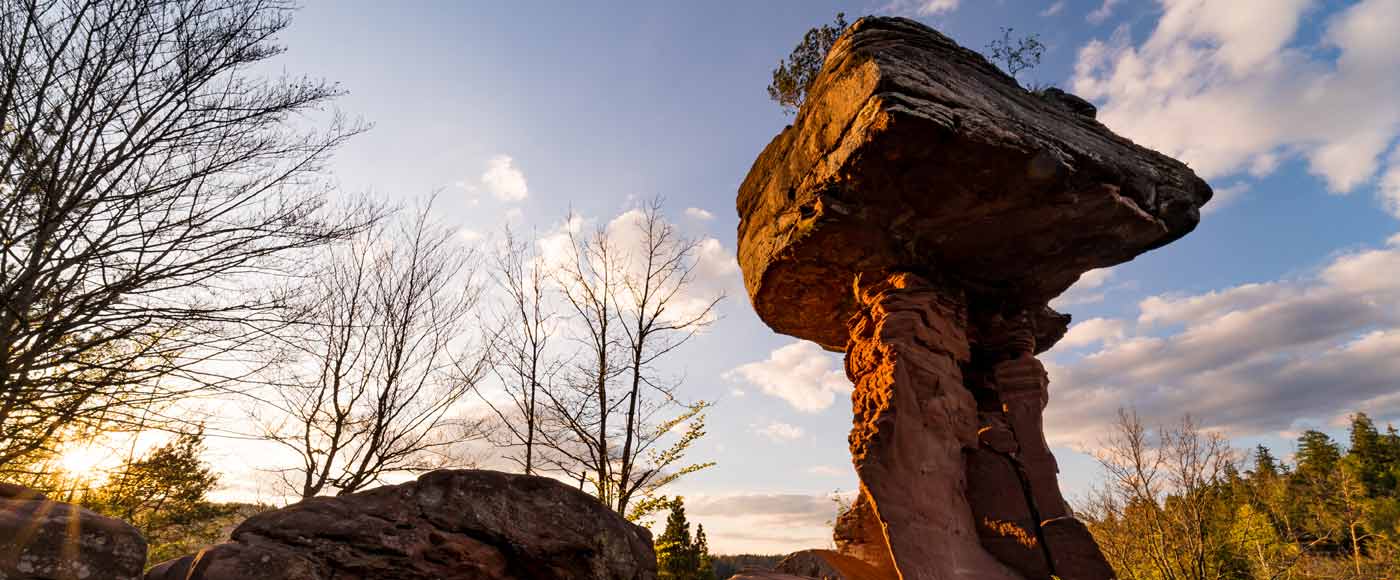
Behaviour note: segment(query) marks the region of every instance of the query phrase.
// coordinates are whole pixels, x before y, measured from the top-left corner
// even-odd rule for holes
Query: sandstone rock
[[[552,479],[487,471],[462,470],[430,472],[411,482],[340,497],[315,498],[282,509],[253,516],[233,531],[233,541],[153,568],[147,580],[229,580],[247,578],[274,580],[449,580],[652,580],[657,575],[649,531],[630,523],[584,493]]]
[[[739,259],[753,307],[771,328],[846,353],[846,371],[854,383],[851,452],[867,504],[837,524],[838,551],[905,580],[950,578],[1104,580],[1114,576],[1085,527],[1076,520],[1057,487],[1058,467],[1043,435],[1042,415],[1050,394],[1045,368],[1035,357],[1064,336],[1070,319],[1046,306],[1088,270],[1119,264],[1191,232],[1212,190],[1185,165],[1114,134],[1095,120],[1094,105],[1060,90],[1031,94],[980,56],[919,23],[898,17],[859,19],[834,45],[794,122],[764,149],[739,190]]]
[[[862,488],[848,510],[839,515],[833,529],[834,542],[839,553],[859,560],[886,576],[893,578],[895,574],[895,568],[890,553],[882,524],[869,497],[869,492]]]
[[[739,190],[738,256],[755,310],[773,329],[841,351],[848,339],[841,322],[856,312],[849,284],[857,274],[878,277],[894,269],[940,274],[978,291],[975,297],[1041,306],[1072,284],[1086,270],[1118,264],[1181,237],[1194,228],[1211,189],[1183,164],[1117,136],[1092,118],[1025,90],[975,52],[910,19],[864,17],[836,42],[794,122],[764,149]]]
[[[743,571],[731,577],[730,580],[816,580],[810,577],[798,576],[776,572],[764,571]]]
[[[806,550],[791,554],[778,564],[774,572],[818,580],[898,580],[892,569],[882,571],[858,559],[830,550]]]
[[[119,520],[105,517],[71,504],[44,499],[42,495],[22,487],[0,484],[0,580],[69,580],[73,579],[132,580],[141,578],[146,558],[147,543],[135,528]]]
[[[969,501],[964,451],[977,446],[978,408],[972,392],[963,386],[962,368],[972,360],[965,333],[967,314],[965,301],[959,293],[944,291],[911,274],[899,274],[858,291],[858,298],[864,306],[852,323],[846,366],[855,386],[853,397],[855,423],[849,438],[856,471],[885,529],[891,556],[902,579],[949,579],[955,569],[969,577],[990,580],[1015,580],[1018,576],[982,547]]]

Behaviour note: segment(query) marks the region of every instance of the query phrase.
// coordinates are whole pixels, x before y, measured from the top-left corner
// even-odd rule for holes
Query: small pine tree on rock
[[[780,61],[778,67],[772,71],[772,81],[768,87],[768,93],[771,99],[783,107],[785,113],[794,114],[800,108],[825,61],[828,52],[848,26],[843,13],[838,13],[833,23],[810,29],[787,59]]]

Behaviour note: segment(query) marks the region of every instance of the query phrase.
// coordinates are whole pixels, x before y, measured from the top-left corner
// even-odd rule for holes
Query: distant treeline
[[[741,555],[716,555],[712,557],[715,574],[721,580],[726,580],[745,569],[771,570],[786,556],[780,555],[739,554]]]
[[[1392,425],[1383,432],[1362,412],[1351,416],[1348,445],[1343,446],[1321,431],[1307,430],[1300,434],[1291,464],[1263,445],[1246,454],[1235,451],[1223,436],[1198,428],[1189,418],[1172,427],[1146,429],[1133,412],[1122,412],[1112,436],[1098,456],[1107,480],[1079,509],[1121,579],[1286,579],[1301,578],[1364,579],[1395,578],[1400,571],[1400,435]]]

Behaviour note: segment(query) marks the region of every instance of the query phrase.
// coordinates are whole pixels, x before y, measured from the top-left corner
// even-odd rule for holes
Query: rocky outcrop
[[[147,543],[136,529],[122,521],[105,517],[71,504],[47,500],[44,496],[25,488],[9,484],[0,484],[0,580],[70,580],[74,579],[133,580],[141,578],[146,558]]]
[[[893,580],[890,571],[880,570],[857,558],[829,550],[807,550],[790,554],[775,567],[774,572],[818,580]]]
[[[739,191],[739,259],[754,309],[773,329],[845,352],[847,373],[855,384],[850,447],[862,488],[855,510],[836,526],[838,551],[905,580],[954,578],[1099,580],[1113,575],[1084,526],[1076,520],[1058,490],[1057,467],[1043,434],[1042,413],[1049,399],[1049,380],[1037,356],[1065,334],[1069,319],[1046,305],[1090,269],[1113,266],[1179,238],[1194,229],[1212,190],[1183,164],[1117,136],[1095,120],[1093,105],[1060,90],[1031,94],[976,53],[913,20],[866,17],[837,40],[795,120],[761,153]]]
[[[839,553],[866,563],[882,576],[890,578],[895,577],[895,568],[889,552],[882,524],[877,516],[867,490],[862,487],[853,501],[849,509],[839,514],[833,529],[834,542]]]
[[[743,571],[729,578],[729,580],[814,580],[810,577],[796,576],[779,572],[763,571],[753,571]]]
[[[652,580],[657,576],[649,531],[630,523],[583,492],[547,478],[484,471],[462,470],[430,472],[411,482],[338,497],[314,498],[282,509],[253,516],[233,531],[232,541],[153,568],[147,580],[229,580],[249,578],[285,580]]]

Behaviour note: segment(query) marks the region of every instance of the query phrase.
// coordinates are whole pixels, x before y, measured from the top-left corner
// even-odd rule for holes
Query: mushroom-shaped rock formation
[[[914,20],[864,17],[837,40],[795,120],[761,153],[739,191],[739,257],[750,298],[760,317],[775,330],[845,352],[855,417],[849,443],[862,487],[857,511],[837,524],[838,550],[906,580],[952,578],[1097,580],[1114,576],[1084,526],[1074,518],[1058,490],[1056,463],[1043,436],[1041,416],[1048,399],[1047,373],[1035,356],[1063,336],[1069,319],[1046,306],[1088,270],[1119,264],[1192,231],[1212,190],[1183,164],[1116,135],[1094,119],[1094,106],[1060,90],[1030,93],[979,55]]]

